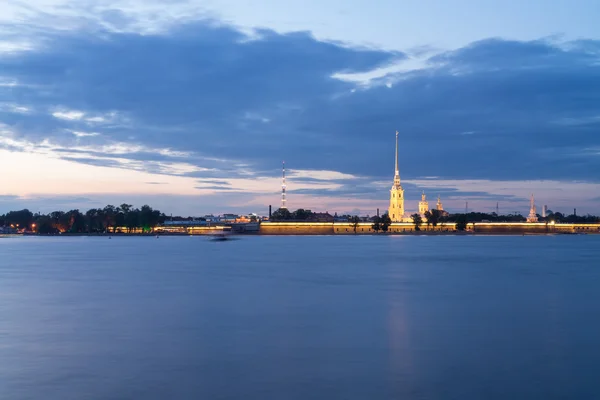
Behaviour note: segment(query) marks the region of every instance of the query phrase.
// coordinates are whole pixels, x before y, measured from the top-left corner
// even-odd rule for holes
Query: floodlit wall
[[[304,222],[263,222],[260,226],[260,234],[265,235],[329,235],[334,234],[333,223],[322,223],[316,222],[312,223]]]
[[[569,233],[591,233],[600,234],[600,224],[557,224],[535,223],[468,223],[466,232],[484,234],[536,234]],[[260,226],[260,234],[269,235],[324,235],[337,234],[342,235],[365,234],[375,234],[371,223],[359,223],[355,231],[352,223],[316,223],[294,222],[263,222]],[[455,232],[455,223],[446,223],[434,227],[423,224],[419,233],[430,234],[439,234]],[[407,234],[416,233],[413,223],[391,223],[388,232],[392,234]]]

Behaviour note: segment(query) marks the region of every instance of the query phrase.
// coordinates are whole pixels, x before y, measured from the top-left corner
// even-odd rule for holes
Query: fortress
[[[398,163],[398,138],[399,132],[396,130],[395,157],[395,173],[392,186],[390,190],[390,204],[388,210],[388,214],[392,222],[411,222],[411,217],[405,214],[405,202],[404,189],[402,188]],[[418,207],[418,213],[425,221],[425,215],[429,210],[429,204],[426,198],[425,192],[423,191]],[[436,208],[441,214],[445,214],[440,197],[438,196]]]
[[[467,223],[466,233],[489,234],[553,234],[600,233],[600,224],[538,222],[537,211],[532,194],[530,204],[530,212],[526,222],[485,222]],[[290,221],[274,222],[268,221],[260,223],[259,233],[265,235],[317,235],[346,234],[375,234],[371,223],[363,222],[355,225],[347,222],[296,222]],[[396,131],[395,154],[395,168],[393,182],[390,191],[388,214],[392,222],[387,233],[396,234],[415,234],[415,228],[410,215],[407,215],[405,204],[405,193],[401,183],[398,154],[398,131]],[[418,213],[423,219],[424,223],[419,234],[439,234],[456,232],[456,223],[440,223],[437,227],[429,226],[426,222],[425,214],[431,209],[424,191],[418,204]],[[440,196],[438,196],[435,208],[442,215],[449,215],[444,209]]]

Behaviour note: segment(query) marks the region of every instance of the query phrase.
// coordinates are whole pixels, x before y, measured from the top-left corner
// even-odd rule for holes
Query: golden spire
[[[395,157],[395,175],[398,176],[399,176],[398,159],[398,136],[399,132],[397,130],[396,132],[396,138]]]

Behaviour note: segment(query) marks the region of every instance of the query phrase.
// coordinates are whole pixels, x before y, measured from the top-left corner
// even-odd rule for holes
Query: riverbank
[[[405,232],[381,232],[337,234],[335,233],[318,233],[294,232],[273,234],[249,233],[232,233],[227,236],[546,236],[569,235],[589,235],[585,232],[496,232],[484,231],[480,232],[468,231],[409,231]],[[109,238],[128,237],[146,237],[150,238],[171,237],[210,237],[215,235],[213,234],[173,233],[118,233],[114,234],[110,233],[77,233],[45,234],[27,233],[25,234],[12,234],[8,235],[0,234],[0,238],[37,237],[105,237]],[[596,235],[600,236],[598,233],[589,233],[592,235]]]

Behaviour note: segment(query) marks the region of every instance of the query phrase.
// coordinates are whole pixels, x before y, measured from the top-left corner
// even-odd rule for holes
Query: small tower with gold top
[[[422,217],[428,210],[429,212],[429,205],[427,199],[426,201],[426,196],[423,190],[421,202],[420,200],[419,204],[419,213]]]
[[[527,222],[534,223],[538,222],[538,220],[535,203],[534,200],[534,196],[532,193],[530,203],[530,212],[528,218],[527,217]]]
[[[388,210],[388,214],[392,222],[402,222],[404,215],[404,191],[401,185],[400,181],[400,177],[398,165],[398,131],[396,131],[396,138],[395,161],[395,172],[393,185],[390,191],[390,205]]]
[[[438,195],[436,207],[437,210],[441,212],[444,211],[442,202],[441,201],[440,196]]]

